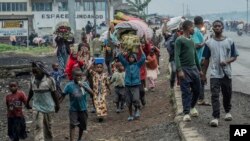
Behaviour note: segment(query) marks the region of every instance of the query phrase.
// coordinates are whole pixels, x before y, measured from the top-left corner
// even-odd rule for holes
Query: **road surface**
[[[233,39],[234,40],[237,47],[240,55],[237,60],[237,61],[232,64],[233,74],[233,91],[235,91],[243,93],[250,94],[249,88],[250,86],[250,41],[250,36],[245,35],[241,36],[238,36],[236,33],[232,32],[225,32],[225,35]]]

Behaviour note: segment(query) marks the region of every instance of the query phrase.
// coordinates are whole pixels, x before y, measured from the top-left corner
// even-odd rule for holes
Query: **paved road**
[[[225,113],[223,107],[222,101],[222,97],[220,94],[221,104],[221,117],[219,120],[219,127],[215,128],[210,127],[209,123],[212,119],[212,106],[196,106],[199,112],[199,118],[192,118],[192,121],[186,124],[184,128],[193,128],[203,137],[208,141],[229,141],[229,130],[230,125],[238,124],[243,125],[249,125],[250,117],[250,91],[248,90],[250,86],[250,45],[249,40],[250,42],[250,36],[244,36],[240,37],[235,33],[225,33],[226,35],[234,40],[239,51],[240,56],[239,56],[237,61],[232,64],[233,74],[233,91],[232,104],[232,108],[231,113],[233,117],[233,121],[228,122],[223,120]],[[211,102],[211,94],[209,90],[208,90],[205,95],[206,101]],[[209,85],[205,88],[209,89]]]
[[[233,32],[225,32],[224,35],[232,39],[237,47],[240,55],[238,57],[236,62],[232,63],[232,67],[233,73],[232,72],[233,77],[232,82],[233,80],[233,91],[248,94],[250,95],[249,87],[250,85],[250,41],[250,36],[245,35],[241,36],[238,36],[237,33]],[[210,88],[208,84],[205,89],[209,89]],[[209,85],[209,82],[208,83]]]
[[[233,90],[239,92],[250,94],[249,88],[250,84],[250,41],[250,36],[248,36],[244,35],[240,37],[236,33],[232,32],[225,32],[225,35],[231,38],[235,41],[235,43],[238,48],[240,56],[238,57],[237,61],[233,63],[232,67],[233,71]]]

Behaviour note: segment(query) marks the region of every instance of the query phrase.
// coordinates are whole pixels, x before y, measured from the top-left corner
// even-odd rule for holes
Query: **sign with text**
[[[249,141],[250,139],[250,125],[230,125],[230,141]]]
[[[5,20],[7,21],[3,21],[2,23],[2,25],[3,23],[2,28],[19,28],[23,26],[23,21],[17,20]]]
[[[18,20],[0,20],[0,37],[13,36],[11,35],[18,36],[28,36],[28,20],[22,20],[16,19]]]
[[[16,29],[12,28],[14,29],[6,28],[7,29],[2,28],[1,30],[0,28],[0,36],[9,36],[13,35],[18,36],[28,36],[28,30],[26,29]]]
[[[65,14],[61,13],[63,14],[42,14],[41,17],[43,19],[68,19],[68,14]],[[94,16],[93,14],[76,14],[76,17],[74,18],[79,19],[94,19],[95,16],[96,18],[97,19],[102,19],[105,17],[102,15],[98,15]]]

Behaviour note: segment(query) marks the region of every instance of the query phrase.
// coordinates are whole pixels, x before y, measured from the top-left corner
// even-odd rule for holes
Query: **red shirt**
[[[22,91],[18,91],[14,94],[9,94],[6,96],[6,100],[7,110],[8,111],[7,116],[10,117],[23,117],[22,106],[23,102],[25,105],[27,101],[27,98],[24,92]]]
[[[141,80],[145,80],[147,75],[146,70],[146,65],[144,64],[140,69],[140,76]],[[143,50],[146,56],[148,56],[152,47],[151,43],[149,42],[147,42],[144,49]],[[142,53],[140,50],[137,55],[137,59],[139,60],[141,58],[142,54]]]
[[[72,54],[71,54],[67,62],[65,71],[67,75],[69,80],[73,80],[73,77],[72,72],[74,68],[81,68],[84,64],[84,62],[81,62],[79,61],[75,58],[73,58]]]
[[[157,58],[155,54],[151,56],[152,55],[149,55],[147,57],[148,63],[146,63],[147,67],[148,68],[152,70],[155,70],[158,66]]]

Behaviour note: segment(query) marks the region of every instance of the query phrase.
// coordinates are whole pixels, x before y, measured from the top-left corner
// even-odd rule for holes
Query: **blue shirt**
[[[145,54],[143,52],[141,59],[137,62],[132,63],[132,64],[128,62],[125,58],[121,52],[118,57],[123,66],[124,66],[125,70],[125,86],[136,86],[141,84],[140,71],[140,69],[145,62],[146,58]],[[136,55],[135,58],[137,58]]]
[[[192,38],[195,44],[200,44],[204,42],[204,37],[202,33],[199,28],[195,27],[194,31],[194,35],[193,33]],[[197,58],[198,56],[199,63],[201,63],[203,53],[204,47],[202,47],[197,49],[196,48],[197,54]]]
[[[56,86],[59,87],[60,87],[61,80],[64,76],[64,73],[62,71],[58,70],[59,71],[52,71],[50,75],[53,77],[56,83]]]
[[[88,92],[83,88],[81,90],[81,87],[73,81],[67,83],[64,89],[64,91],[63,95],[66,96],[64,95],[69,95],[70,101],[70,111],[86,111],[87,109],[87,96]],[[83,85],[88,88],[89,88],[89,86],[87,82],[83,82]]]

